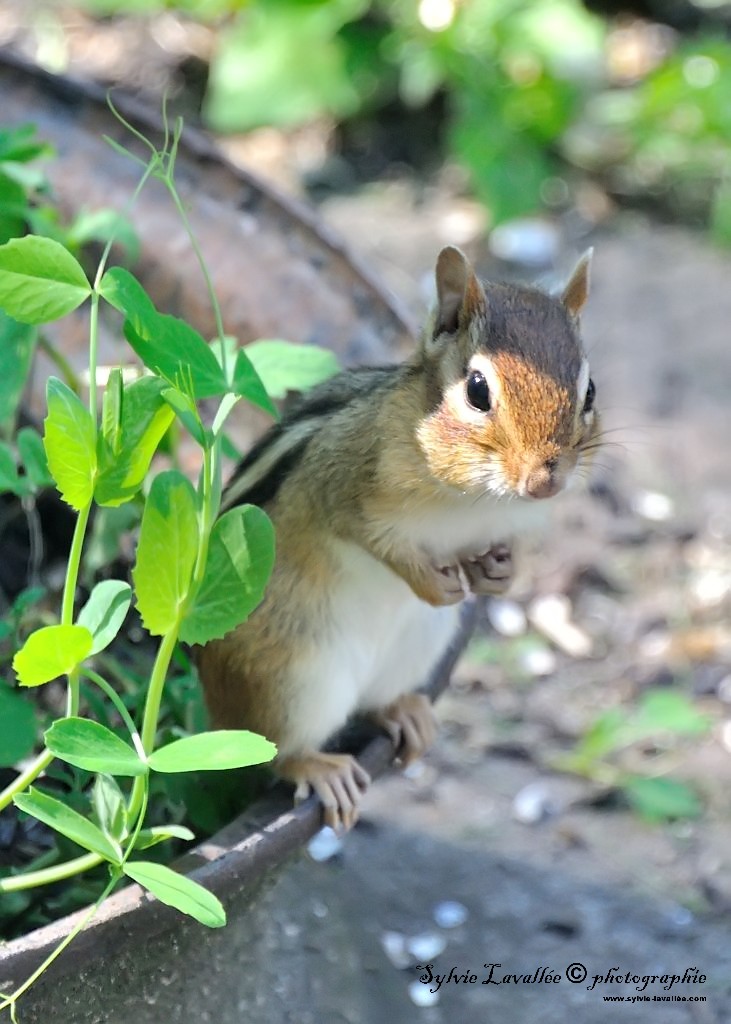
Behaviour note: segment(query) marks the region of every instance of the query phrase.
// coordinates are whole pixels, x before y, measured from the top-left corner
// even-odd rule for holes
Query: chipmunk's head
[[[418,427],[417,437],[435,477],[461,490],[537,499],[550,497],[562,490],[595,443],[599,420],[594,407],[595,389],[579,333],[579,316],[588,295],[591,250],[580,259],[560,297],[552,297],[533,288],[508,284],[481,284],[463,253],[452,246],[441,251],[436,266],[437,306],[423,339],[421,353],[426,373],[428,411]]]

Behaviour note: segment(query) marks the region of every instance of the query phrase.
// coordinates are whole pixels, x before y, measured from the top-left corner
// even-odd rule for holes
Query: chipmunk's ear
[[[561,301],[573,320],[577,320],[588,298],[590,286],[590,274],[593,252],[593,248],[588,248],[578,261],[561,295]]]
[[[437,308],[434,324],[434,337],[443,332],[455,333],[459,327],[468,323],[476,313],[485,311],[486,307],[485,293],[468,260],[458,247],[448,246],[441,250],[436,265]]]

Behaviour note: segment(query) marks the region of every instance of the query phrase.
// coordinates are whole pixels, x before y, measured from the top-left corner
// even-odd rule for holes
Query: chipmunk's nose
[[[561,490],[562,486],[561,474],[559,472],[559,460],[555,456],[546,460],[528,472],[524,481],[524,493],[528,496],[536,499],[540,499],[552,497]]]

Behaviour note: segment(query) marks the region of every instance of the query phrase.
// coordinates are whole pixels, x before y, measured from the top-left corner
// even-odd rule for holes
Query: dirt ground
[[[555,669],[541,679],[515,668],[525,636],[501,637],[487,626],[488,664],[476,654],[465,658],[438,709],[442,730],[436,746],[417,771],[378,782],[366,800],[364,824],[377,823],[379,841],[369,831],[346,840],[334,884],[337,915],[345,892],[353,913],[376,929],[418,932],[427,900],[459,898],[478,916],[487,890],[502,888],[504,871],[521,880],[525,896],[508,910],[526,929],[522,941],[515,941],[516,920],[489,923],[452,957],[465,970],[489,946],[510,970],[520,970],[545,927],[546,896],[531,887],[538,878],[555,893],[574,949],[603,969],[648,958],[670,971],[682,960],[670,931],[683,937],[694,963],[704,961],[714,982],[712,1003],[657,1008],[576,1002],[576,991],[555,989],[539,999],[498,1003],[486,989],[441,995],[443,1010],[411,1009],[393,978],[387,986],[400,1020],[544,1020],[650,1020],[731,1021],[728,911],[731,907],[729,708],[731,639],[728,623],[731,570],[731,466],[727,402],[731,371],[728,336],[730,258],[689,232],[623,216],[581,238],[561,237],[564,265],[589,242],[595,246],[593,288],[583,327],[609,441],[595,468],[591,489],[555,501],[552,526],[525,547],[512,597],[529,614],[537,597],[560,594],[569,600],[569,618],[589,640],[589,656],[579,657],[548,643]],[[714,723],[701,738],[677,740],[667,736],[618,756],[625,768],[687,780],[702,796],[702,815],[662,825],[645,822],[596,783],[551,770],[558,757],[578,741],[602,709],[631,708],[651,687],[687,693]],[[437,195],[425,201],[402,182],[325,202],[321,212],[415,310],[424,299],[435,251],[450,238],[450,225],[465,223],[465,207]],[[380,897],[362,879],[389,876],[394,862],[393,841],[406,861],[398,897],[385,880]],[[598,891],[617,917],[583,934],[570,921],[597,920],[592,904]],[[486,863],[482,892],[466,892],[459,880],[474,861]],[[323,864],[300,869],[308,885],[322,883]],[[417,851],[426,847],[435,857],[428,873],[416,868]],[[495,267],[478,240],[468,247],[481,266]],[[644,914],[674,922],[665,936]],[[413,872],[408,871],[408,837],[413,843]],[[622,921],[637,932],[624,938]]]

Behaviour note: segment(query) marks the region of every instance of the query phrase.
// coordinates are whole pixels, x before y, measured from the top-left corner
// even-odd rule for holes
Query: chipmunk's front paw
[[[308,797],[313,790],[324,807],[324,823],[337,831],[350,830],[358,819],[360,801],[371,780],[369,775],[351,755],[314,752],[303,756],[286,758],[276,765],[277,774],[296,784],[295,802],[299,803]]]
[[[431,570],[431,595],[428,599],[430,603],[436,606],[445,606],[455,604],[463,600],[468,595],[467,582],[458,563],[442,566],[432,565]]]
[[[512,552],[509,546],[503,543],[494,545],[484,553],[468,558],[463,559],[460,564],[469,584],[471,593],[485,595],[501,595],[508,589],[513,578],[513,571]]]
[[[421,757],[433,745],[437,731],[436,721],[431,703],[425,695],[418,693],[410,693],[402,696],[386,707],[371,714],[371,718],[389,734],[397,748],[397,756],[405,766]]]

